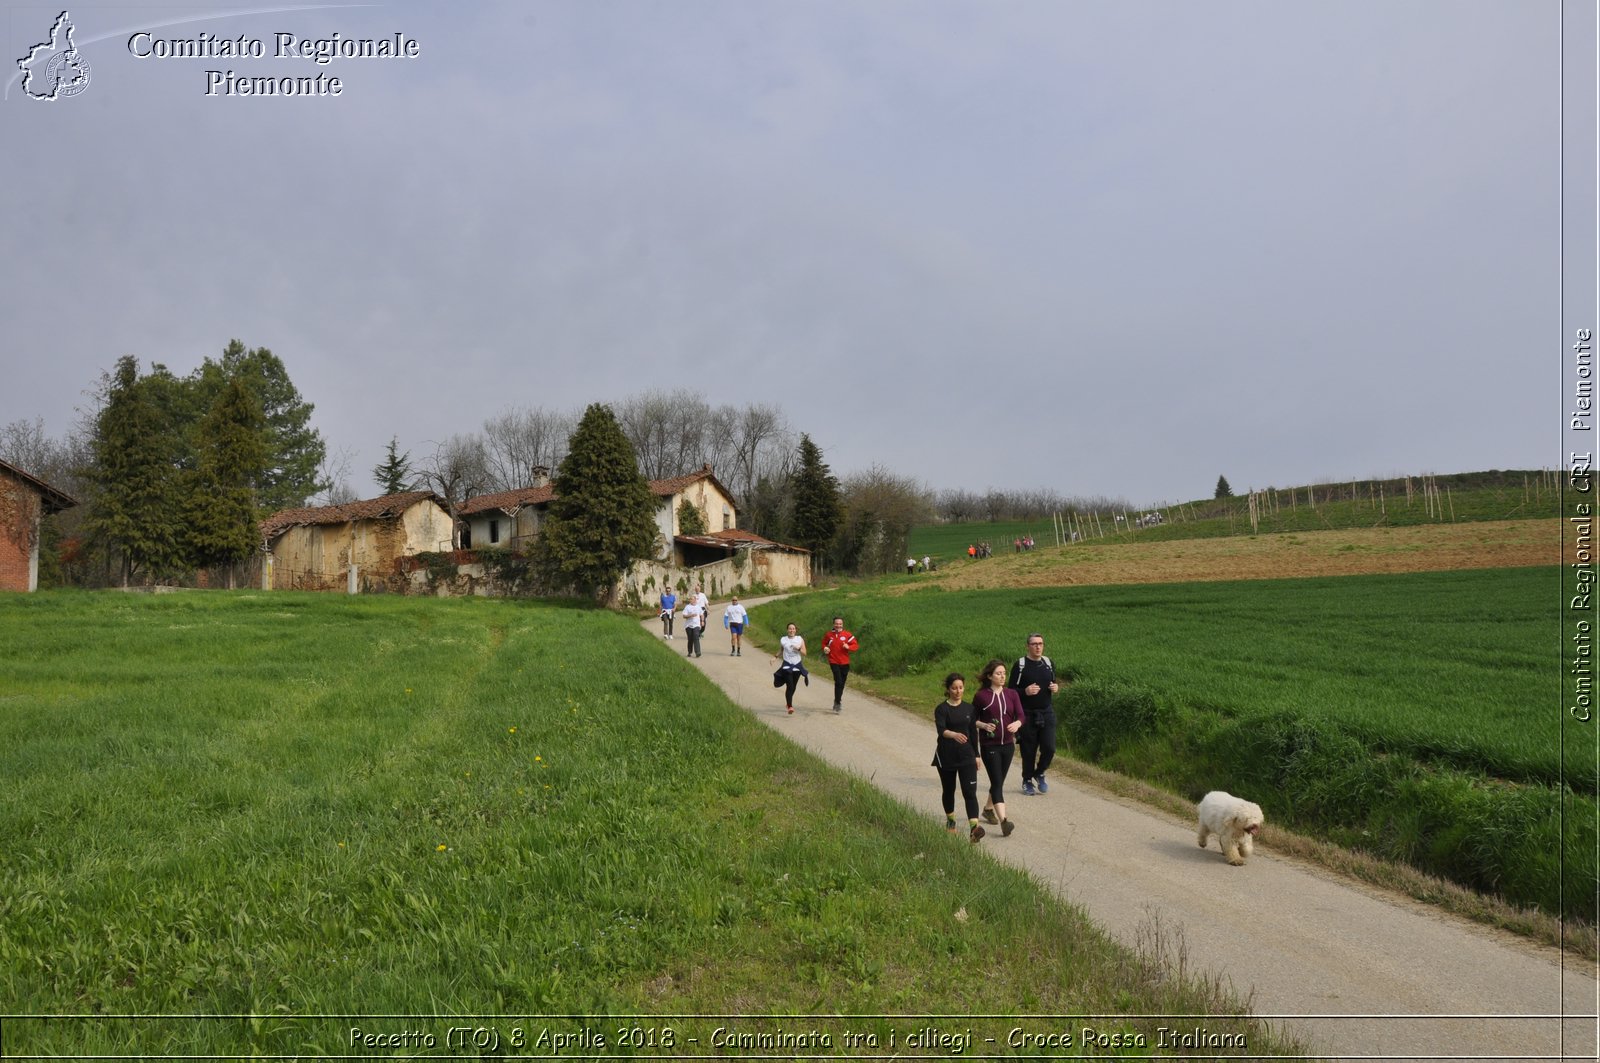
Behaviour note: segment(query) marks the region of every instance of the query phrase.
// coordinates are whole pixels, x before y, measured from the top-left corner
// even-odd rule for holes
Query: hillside
[[[1053,517],[980,523],[926,525],[912,531],[908,552],[917,557],[929,555],[942,562],[965,560],[967,543],[985,541],[992,543],[996,557],[1012,553],[1012,541],[1019,536],[1032,535],[1039,547],[1057,544],[1059,528],[1065,537],[1077,536],[1076,546],[1116,542],[1133,543],[1225,538],[1278,533],[1441,526],[1560,517],[1559,475],[1549,470],[1492,471],[1263,489],[1223,499],[1202,499],[1135,512],[1083,512],[1062,514],[1060,526]],[[1142,513],[1160,513],[1160,523],[1137,526]]]
[[[1537,520],[1507,520],[1213,537],[1182,540],[1120,537],[1060,546],[1042,546],[1022,554],[1007,552],[985,560],[952,562],[931,573],[897,578],[903,589],[932,585],[953,589],[1036,586],[1158,583],[1413,572],[1558,564],[1561,559],[1561,521],[1553,516]]]

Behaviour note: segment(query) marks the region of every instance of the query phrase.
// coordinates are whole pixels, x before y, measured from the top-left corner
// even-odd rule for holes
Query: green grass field
[[[759,628],[794,620],[815,633],[841,608],[863,645],[854,666],[877,690],[909,706],[921,706],[951,669],[973,675],[991,655],[1014,661],[1029,630],[1043,631],[1057,670],[1076,679],[1059,706],[1064,743],[1082,757],[1165,786],[1192,799],[1215,787],[1256,796],[1278,819],[1514,900],[1593,919],[1592,890],[1561,894],[1563,852],[1570,874],[1594,873],[1593,815],[1596,778],[1592,741],[1572,741],[1562,757],[1561,649],[1556,644],[1557,569],[1553,567],[1290,580],[953,592],[930,588],[900,595],[863,588],[845,597],[818,595],[757,610]],[[1552,843],[1562,810],[1590,819]]]
[[[156,596],[61,593],[0,598],[0,984],[7,1054],[353,1054],[352,1026],[368,1033],[422,1028],[444,1045],[448,1020],[351,1020],[354,1015],[592,1015],[611,1052],[681,1050],[694,1022],[676,1024],[677,1045],[617,1045],[628,1014],[744,1014],[743,1029],[773,1029],[772,1015],[968,1014],[975,985],[1016,1013],[1202,1014],[1235,1009],[1237,1002],[1120,949],[1033,883],[871,788],[823,765],[756,722],[627,616],[526,602],[211,592]],[[1249,1046],[1262,1054],[1299,1049],[1252,1023]],[[1102,1020],[1105,1030],[1150,1029],[1158,1019]],[[853,1023],[883,1036],[887,1019]],[[515,1023],[497,1023],[508,1051]]]

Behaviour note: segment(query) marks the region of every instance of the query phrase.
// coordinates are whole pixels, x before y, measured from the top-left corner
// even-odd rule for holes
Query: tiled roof
[[[377,498],[330,506],[288,509],[277,512],[261,522],[259,527],[264,537],[270,539],[295,526],[336,524],[369,519],[395,517],[419,502],[430,500],[442,506],[444,501],[430,491],[411,491],[382,496]]]
[[[476,496],[465,501],[457,512],[464,517],[494,510],[512,511],[525,506],[547,504],[555,498],[553,485],[546,484],[541,486],[523,488]]]
[[[659,496],[668,497],[679,493],[694,483],[707,478],[715,479],[708,467],[695,472],[672,478],[649,481],[651,492]]]
[[[474,497],[465,501],[457,512],[463,516],[470,516],[494,510],[511,511],[524,506],[549,504],[556,497],[552,483],[536,487],[526,487]],[[709,478],[732,504],[732,495],[715,477],[710,467],[706,466],[692,473],[676,477],[649,481],[648,486],[653,495],[667,499],[680,493],[696,482]]]
[[[790,551],[809,553],[805,548],[779,543],[747,530],[739,529],[727,529],[699,535],[682,535],[675,537],[680,541],[706,546],[725,547],[749,546],[759,548],[777,548]]]
[[[691,485],[703,479],[709,479],[728,501],[735,511],[739,509],[732,493],[715,476],[711,466],[707,464],[697,471],[677,477],[650,481],[649,485],[653,493],[662,497],[670,497],[681,492]]]
[[[39,493],[45,512],[56,512],[78,505],[76,499],[21,469],[5,461],[0,461],[0,469],[10,473]]]

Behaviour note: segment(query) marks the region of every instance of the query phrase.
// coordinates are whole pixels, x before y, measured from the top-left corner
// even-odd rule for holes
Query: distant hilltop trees
[[[939,491],[933,498],[933,510],[939,520],[950,523],[1047,519],[1054,514],[1072,512],[1106,512],[1125,511],[1135,508],[1125,500],[1105,497],[1067,497],[1048,489],[1016,491],[989,490],[981,493],[960,489]]]

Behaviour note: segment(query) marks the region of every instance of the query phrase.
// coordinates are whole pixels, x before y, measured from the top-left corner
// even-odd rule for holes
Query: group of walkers
[[[681,610],[688,657],[701,657],[703,635],[708,623],[709,603],[702,584],[687,597]],[[742,633],[748,622],[748,613],[735,594],[724,612],[723,622],[730,634],[730,656],[742,656]],[[659,616],[663,625],[663,637],[668,640],[674,639],[674,624],[678,610],[676,594],[670,588],[663,591],[659,600]]]
[[[1054,760],[1056,723],[1052,697],[1059,689],[1052,662],[1044,653],[1043,635],[1036,633],[1028,635],[1025,655],[1008,668],[1006,662],[996,657],[985,663],[971,702],[965,700],[966,678],[954,671],[944,679],[945,697],[933,710],[938,742],[932,764],[939,773],[947,831],[959,831],[955,813],[955,790],[959,783],[965,804],[970,842],[976,843],[986,835],[983,823],[1000,826],[1002,836],[1009,837],[1016,826],[1007,814],[1004,788],[1017,748],[1021,750],[1022,796],[1047,795],[1046,771]],[[988,782],[988,796],[980,814],[977,796],[977,763],[981,759]]]
[[[810,674],[803,663],[808,646],[792,622],[781,639],[777,670],[774,674],[774,687],[784,687],[786,713],[794,714],[794,694],[800,682],[809,683]],[[859,648],[858,639],[845,628],[843,617],[834,617],[831,628],[824,636],[821,647],[833,674],[834,688],[832,710],[836,715],[843,710],[843,696],[852,656]],[[710,611],[703,586],[697,586],[681,609],[688,657],[701,657],[703,634]],[[742,656],[742,636],[748,621],[747,611],[735,594],[725,610],[723,621],[730,634],[730,656]],[[674,640],[674,622],[679,611],[677,595],[670,588],[663,591],[659,600],[659,617],[663,625],[663,638]]]
[[[996,657],[984,664],[969,702],[965,675],[954,671],[944,678],[944,699],[933,709],[937,743],[932,765],[938,770],[947,831],[958,832],[954,798],[958,785],[964,799],[969,838],[974,844],[987,835],[983,823],[998,827],[1006,838],[1016,829],[1006,810],[1005,783],[1020,749],[1021,793],[1025,798],[1049,793],[1046,773],[1055,758],[1056,720],[1052,697],[1060,690],[1052,661],[1044,653],[1044,635],[1035,632],[1026,638],[1025,654],[1010,665]],[[781,638],[773,684],[784,689],[786,713],[793,715],[795,692],[802,681],[809,685],[810,674],[805,665],[808,644],[792,622]],[[840,714],[852,655],[860,649],[856,636],[846,629],[843,616],[835,616],[820,645],[834,678],[832,712]],[[697,586],[681,609],[690,657],[699,657],[708,606],[703,587]],[[730,634],[730,656],[739,656],[748,613],[735,594],[724,612],[724,623]],[[672,640],[678,597],[669,589],[661,594],[660,609],[664,638]],[[980,812],[977,794],[977,765],[981,760],[988,783],[988,794]]]

